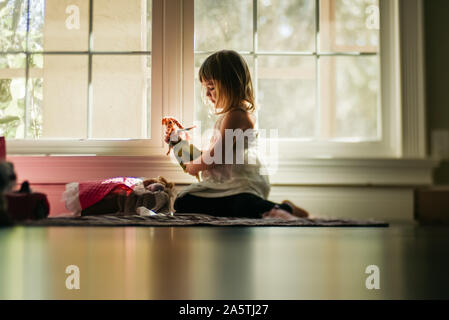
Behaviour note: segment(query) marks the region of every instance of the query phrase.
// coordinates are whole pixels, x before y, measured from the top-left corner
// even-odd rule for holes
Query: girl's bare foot
[[[309,215],[309,213],[305,210],[299,207],[295,206],[292,202],[288,200],[284,200],[283,202],[282,200],[282,204],[286,204],[292,208],[292,215],[302,218],[307,218]]]
[[[261,216],[264,218],[270,218],[287,220],[288,221],[297,220],[299,219],[288,212],[282,209],[274,207],[274,208],[267,212],[266,212]]]

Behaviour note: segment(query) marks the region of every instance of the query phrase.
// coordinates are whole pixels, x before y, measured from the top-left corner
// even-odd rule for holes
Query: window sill
[[[301,159],[294,161],[285,161],[280,163],[278,171],[274,175],[270,176],[270,180],[273,185],[336,186],[376,186],[380,187],[385,186],[393,187],[412,186],[424,186],[433,184],[432,175],[433,169],[438,166],[439,161],[430,159],[402,159],[398,158],[360,159],[345,159],[341,158],[337,159],[321,159]]]
[[[438,166],[439,161],[431,159],[342,159],[300,158],[296,160],[281,160],[276,170],[273,171],[269,178],[272,185],[319,186],[386,186],[390,187],[417,186],[426,186],[432,184],[432,171]],[[159,155],[147,156],[15,156],[8,156],[7,160],[13,162],[18,176],[19,181],[27,180],[34,184],[63,184],[75,181],[81,181],[119,176],[149,177],[162,176],[178,184],[187,184],[195,182],[194,178],[184,173],[173,157],[166,156],[162,151]]]

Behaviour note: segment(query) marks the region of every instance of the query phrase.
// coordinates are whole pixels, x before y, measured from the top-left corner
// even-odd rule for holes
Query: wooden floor
[[[206,227],[152,228],[30,227],[0,228],[0,299],[291,299],[356,299],[449,298],[449,228],[394,224],[388,228],[292,228],[270,227],[251,228],[235,227],[222,228]],[[364,270],[370,265],[378,265],[380,272],[380,290],[368,290],[365,285],[367,275]],[[80,271],[80,290],[66,289],[66,268],[70,265],[77,265]]]

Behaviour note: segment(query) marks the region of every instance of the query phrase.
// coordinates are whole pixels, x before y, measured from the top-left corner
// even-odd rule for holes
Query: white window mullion
[[[195,77],[194,58],[194,0],[184,0],[182,3],[182,52],[183,56],[182,61],[182,115],[181,119],[185,125],[191,125],[194,121],[194,100],[195,86],[194,82]]]
[[[89,4],[88,37],[88,82],[87,80],[88,86],[87,95],[88,99],[87,104],[87,139],[92,139],[92,121],[93,105],[92,70],[92,59],[93,57],[91,53],[93,49],[93,0],[89,0]]]
[[[258,78],[259,80],[258,67],[258,52],[259,54],[258,41],[258,0],[253,0],[253,29],[254,27],[253,34],[253,68],[254,68],[253,72],[254,76],[253,83],[253,89],[255,102],[257,107],[258,103],[258,89],[259,83]],[[258,110],[260,110],[256,107],[256,118],[259,119]],[[256,129],[260,125],[258,120],[256,123]]]
[[[151,138],[151,132],[149,132],[149,126],[151,123],[151,108],[148,104],[148,82],[151,81],[151,75],[150,73],[149,78],[145,78],[145,83],[144,88],[146,89],[142,91],[141,114],[145,115],[141,120],[141,136],[145,136]],[[141,21],[142,29],[146,31],[148,28],[147,14],[149,9],[148,4],[148,0],[141,0],[141,5],[144,9],[141,13]],[[141,34],[140,45],[144,50],[150,50],[148,44],[148,36],[146,32]],[[143,70],[147,69],[147,64],[148,58],[151,62],[151,52],[150,55],[142,55],[140,61],[141,67]],[[145,74],[147,74],[145,70]],[[151,37],[150,42],[151,44]],[[151,98],[151,92],[150,95]]]
[[[402,84],[402,95],[402,130],[401,134],[402,138],[402,157],[411,158],[426,158],[426,147],[425,90],[424,47],[424,35],[423,0],[400,0],[400,25],[401,35],[400,44],[401,48]]]
[[[26,31],[26,43],[25,48],[26,46],[25,67],[25,96],[24,125],[24,139],[26,139],[28,135],[28,130],[29,118],[28,114],[30,97],[29,96],[29,87],[30,65],[29,67],[30,61],[29,46],[30,12],[30,0],[27,0],[26,8],[27,8]]]
[[[162,62],[163,68],[163,116],[173,116],[181,120],[182,96],[182,9],[182,0],[165,0],[163,4],[163,58]]]
[[[321,112],[322,112],[320,98],[321,87],[320,82],[320,54],[319,56],[320,48],[320,0],[315,0],[315,58],[316,56],[315,70],[316,80],[315,78],[316,86],[316,102],[315,100],[316,105],[315,128],[315,138],[317,139],[321,138],[322,115]]]
[[[29,93],[29,89],[30,69],[29,65],[30,61],[30,54],[26,53],[25,64],[25,98],[24,123],[24,139],[26,139],[28,135],[28,128],[29,120],[28,113],[30,100]]]
[[[381,109],[380,111],[382,140],[384,144],[384,148],[394,157],[402,157],[401,146],[401,111],[402,107],[400,65],[401,63],[400,52],[399,6],[398,1],[384,0],[380,0],[380,23],[381,27],[380,31],[380,35],[381,85]]]
[[[151,79],[151,108],[150,112],[151,116],[149,120],[151,124],[151,141],[155,147],[157,146],[161,148],[163,147],[161,122],[163,105],[163,72],[164,74],[163,65],[163,25],[164,19],[163,15],[164,9],[164,0],[152,0],[152,52],[151,57],[152,61],[151,68],[152,72]]]

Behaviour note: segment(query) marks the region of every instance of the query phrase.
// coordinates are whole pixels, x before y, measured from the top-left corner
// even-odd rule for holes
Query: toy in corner
[[[170,141],[165,141],[168,143],[169,147],[167,154],[168,156],[170,152],[173,148],[174,155],[178,162],[185,172],[186,168],[185,163],[192,161],[197,158],[201,155],[201,151],[188,141],[187,140],[189,136],[188,131],[196,127],[195,126],[184,128],[181,124],[176,118],[172,117],[163,117],[162,120],[162,125],[166,127],[165,133],[170,137]],[[180,133],[184,133],[186,139],[181,139]],[[198,181],[200,181],[200,177],[197,173],[196,177]]]

